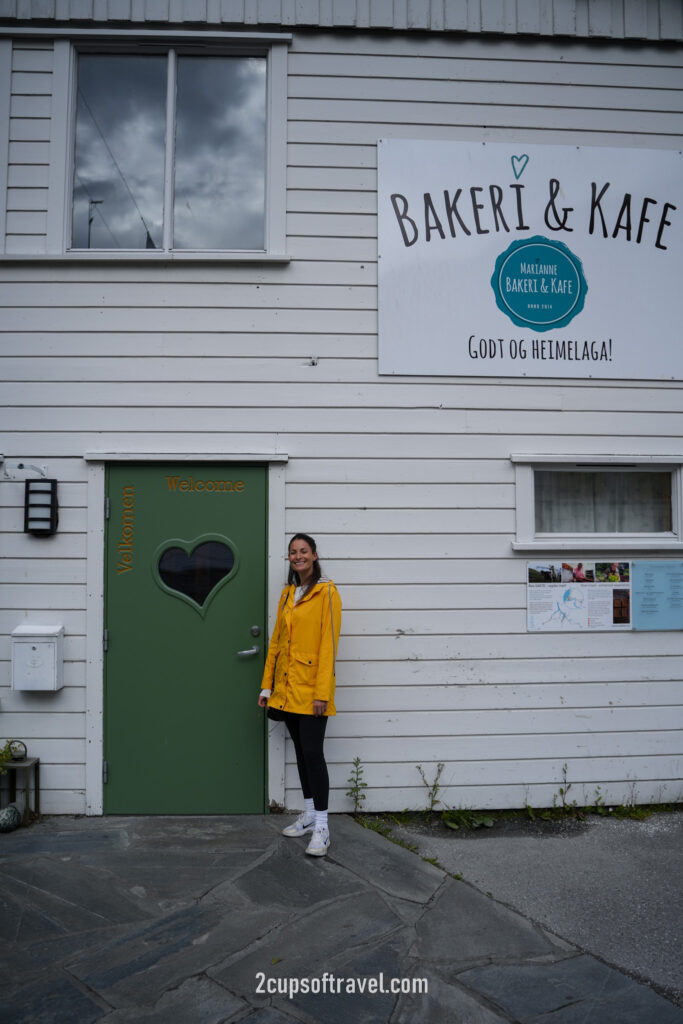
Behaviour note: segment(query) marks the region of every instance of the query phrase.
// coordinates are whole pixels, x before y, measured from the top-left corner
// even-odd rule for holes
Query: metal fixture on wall
[[[25,483],[24,532],[30,533],[37,536],[48,536],[57,532],[58,520],[57,479],[42,479],[27,479]]]

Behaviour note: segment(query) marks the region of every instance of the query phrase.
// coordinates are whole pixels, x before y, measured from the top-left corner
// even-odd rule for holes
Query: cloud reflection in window
[[[263,249],[265,245],[266,59],[228,56],[179,56],[177,65],[173,247],[200,250]],[[139,249],[163,247],[166,96],[168,56],[83,54],[79,55],[73,222],[73,247],[83,249]]]

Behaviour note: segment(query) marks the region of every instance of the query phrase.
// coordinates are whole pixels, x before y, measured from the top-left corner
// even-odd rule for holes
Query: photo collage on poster
[[[529,631],[620,631],[632,629],[631,606],[631,561],[577,559],[570,562],[557,560],[527,562],[527,627]]]

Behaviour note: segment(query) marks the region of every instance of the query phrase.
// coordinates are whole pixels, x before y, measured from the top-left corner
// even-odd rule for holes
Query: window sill
[[[512,550],[522,552],[614,552],[644,551],[663,552],[683,552],[683,542],[676,538],[667,539],[649,538],[640,539],[630,536],[613,535],[599,538],[570,537],[555,540],[551,538],[512,542]]]
[[[8,253],[0,254],[0,263],[53,263],[58,262],[93,263],[182,263],[198,262],[209,263],[263,263],[286,264],[291,261],[291,257],[284,253],[246,252],[196,252],[192,251],[174,252],[145,250],[140,252],[130,251],[77,251],[61,253],[15,254]]]

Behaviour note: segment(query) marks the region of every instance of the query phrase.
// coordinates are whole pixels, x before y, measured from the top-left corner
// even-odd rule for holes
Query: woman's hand
[[[313,713],[315,717],[319,717],[324,716],[327,709],[327,701],[318,700],[314,700],[313,705]]]
[[[263,708],[267,706],[268,696],[262,692],[261,692],[258,699],[258,706]]]

